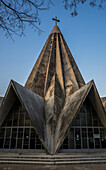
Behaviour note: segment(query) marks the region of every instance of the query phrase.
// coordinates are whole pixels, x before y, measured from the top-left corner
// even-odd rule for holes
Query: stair
[[[58,165],[75,164],[88,164],[92,163],[90,164],[99,163],[106,163],[106,154],[87,154],[89,155],[85,154],[85,155],[80,154],[74,155],[75,154],[71,155],[65,155],[61,154],[57,155],[39,155],[41,154],[37,155],[27,155],[21,154],[23,155],[15,154],[0,154],[0,164],[29,164],[46,165]]]

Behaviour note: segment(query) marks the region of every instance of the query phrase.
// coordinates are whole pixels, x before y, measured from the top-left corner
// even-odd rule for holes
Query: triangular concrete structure
[[[100,100],[100,98],[98,94],[95,86],[94,81],[92,81],[90,82],[78,90],[73,94],[67,98],[63,109],[61,113],[58,121],[57,124],[56,132],[55,136],[55,153],[58,150],[62,143],[66,135],[66,133],[73,120],[76,116],[76,115],[80,110],[86,98],[88,97],[96,111],[100,119],[104,126],[105,129],[106,127],[106,117],[104,113],[104,109],[102,104]]]
[[[24,108],[25,108],[31,119],[35,128],[36,132],[40,139],[48,154],[56,154],[58,151],[62,143],[66,136],[68,130],[72,122],[75,117],[79,112],[83,104],[87,97],[88,97],[92,105],[95,109],[99,117],[105,128],[106,128],[106,113],[103,106],[95,85],[93,81],[89,82],[90,83],[85,84],[84,80],[70,51],[66,42],[58,26],[56,24],[52,30],[33,68],[24,87],[13,81],[11,81],[4,98],[0,110],[0,125],[1,125],[17,97],[20,101]]]
[[[18,98],[22,105],[25,109],[29,115],[31,119],[37,134],[39,137],[41,141],[46,149],[47,151],[46,145],[44,139],[45,141],[45,123],[44,106],[44,99],[31,91],[30,91],[19,84],[12,80],[11,81],[8,88],[2,103],[0,111],[0,124],[1,126],[3,122],[10,110],[14,103],[16,99],[17,98]]]
[[[70,51],[58,26],[54,26],[42,50],[34,67],[33,68],[31,73],[25,85],[25,87],[42,96],[43,97],[45,97],[48,89],[50,86],[51,79],[53,78],[54,74],[57,74],[61,87],[65,96],[72,93],[84,85],[85,83],[81,74],[74,60]]]

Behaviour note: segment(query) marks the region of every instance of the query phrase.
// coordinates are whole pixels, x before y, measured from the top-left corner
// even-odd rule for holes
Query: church
[[[86,84],[65,40],[57,24],[59,21],[55,16],[55,24],[30,74],[24,86],[19,84],[13,80],[11,80],[5,95],[4,98],[0,97],[0,170],[1,170],[5,167],[17,170],[22,168],[27,169],[59,169],[71,169],[78,166],[83,166],[87,168],[90,163],[92,167],[94,166],[98,170],[105,168],[106,158],[106,98],[100,98],[98,91],[93,80],[92,80]]]

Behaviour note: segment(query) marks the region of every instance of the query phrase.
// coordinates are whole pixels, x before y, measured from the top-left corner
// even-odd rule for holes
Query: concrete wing
[[[93,81],[90,81],[89,83],[85,85],[81,88],[78,90],[73,94],[67,97],[66,100],[64,107],[60,115],[60,117],[57,124],[55,139],[55,144],[54,153],[56,153],[58,149],[59,149],[65,138],[67,133],[68,129],[77,113],[79,112],[87,96],[88,96],[92,104],[100,118],[100,119],[106,129],[106,117],[104,109],[101,101],[97,91],[95,85]]]
[[[1,126],[3,122],[11,108],[17,97],[13,87],[13,85],[12,81],[11,81],[6,92],[2,102],[1,104],[0,111],[0,126]]]
[[[101,100],[104,107],[106,113],[106,97],[102,97]]]
[[[8,113],[17,97],[19,97],[18,98],[23,106],[25,108],[31,119],[37,134],[39,137],[45,148],[47,149],[44,141],[45,137],[45,124],[44,107],[44,99],[38,95],[29,90],[12,80],[8,88],[3,101],[2,104],[0,111],[0,125],[1,125]]]
[[[102,101],[100,97],[94,82],[93,80],[92,83],[93,85],[90,91],[88,96],[90,100],[98,115],[105,128],[106,128],[106,114],[105,109],[103,105]]]

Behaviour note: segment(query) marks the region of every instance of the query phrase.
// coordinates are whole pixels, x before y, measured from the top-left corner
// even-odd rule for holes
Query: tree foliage
[[[54,0],[52,3],[52,0],[0,0],[0,27],[5,33],[6,37],[8,37],[12,38],[12,35],[15,34],[22,36],[24,33],[25,27],[27,22],[32,28],[33,28],[39,32],[43,31],[39,28],[40,23],[41,23],[39,15],[39,11],[41,10],[45,10],[49,9],[50,5],[50,4],[56,5],[56,0]],[[79,13],[77,13],[79,5],[81,4],[85,4],[85,2],[88,2],[87,0],[62,0],[63,3],[66,10],[70,10],[71,14],[71,16],[75,16]],[[96,6],[100,8],[103,8],[104,2],[106,2],[106,0],[89,0],[89,3],[90,6],[94,7]],[[53,3],[54,1],[54,4]]]
[[[71,16],[77,16],[78,12],[77,13],[79,5],[84,5],[86,2],[89,3],[90,6],[93,7],[104,8],[104,3],[105,5],[106,0],[88,0],[90,1],[86,0],[63,0],[64,6],[66,10],[70,10],[71,14]]]
[[[41,32],[43,30],[40,30],[39,26],[41,22],[40,20],[39,13],[40,10],[45,10],[49,9],[50,4],[52,3],[51,0],[17,0],[0,0],[0,28],[4,30],[5,32],[6,37],[8,37],[12,38],[12,34],[16,34],[20,36],[22,36],[24,33],[26,23],[30,24],[28,25],[32,27],[38,30],[38,32]]]

